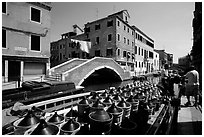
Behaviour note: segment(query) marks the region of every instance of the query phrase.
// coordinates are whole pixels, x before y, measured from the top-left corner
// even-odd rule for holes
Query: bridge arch
[[[106,66],[102,65],[104,66],[99,66],[93,69],[89,72],[79,81],[78,85],[82,85],[83,82],[86,82],[84,81],[98,70],[107,69],[108,69],[115,73],[121,82],[123,79],[118,71],[112,67],[105,65]]]

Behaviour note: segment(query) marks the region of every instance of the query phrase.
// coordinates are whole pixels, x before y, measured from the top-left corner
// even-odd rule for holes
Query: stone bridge
[[[86,81],[87,78],[97,71],[103,72],[102,75],[106,75],[107,73],[107,77],[115,77],[119,80],[121,81],[130,79],[130,72],[126,71],[115,61],[111,58],[94,57],[94,58],[88,60],[86,59],[73,59],[50,69],[49,74],[50,75],[61,75],[61,79],[64,81],[70,81],[75,83],[75,85],[82,85],[82,83]]]

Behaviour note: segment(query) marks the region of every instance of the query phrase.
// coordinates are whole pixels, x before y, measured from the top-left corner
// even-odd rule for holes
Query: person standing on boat
[[[168,71],[168,67],[169,69],[168,64],[165,64],[163,69],[161,71],[161,82],[166,93],[168,93],[168,76],[169,78]]]
[[[191,105],[190,100],[190,96],[194,96],[195,101],[194,106],[197,106],[197,102],[198,98],[197,97],[199,89],[199,73],[196,71],[194,66],[192,66],[191,65],[190,70],[186,75],[184,75],[187,80],[186,87],[186,91],[185,93],[187,97],[187,101],[185,105],[186,106],[187,106]]]

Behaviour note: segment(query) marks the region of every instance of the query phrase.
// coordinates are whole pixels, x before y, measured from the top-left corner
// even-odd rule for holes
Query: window
[[[129,27],[127,30],[128,34],[129,32]]]
[[[85,33],[88,32],[90,32],[90,27],[86,27],[88,28],[85,28]]]
[[[119,57],[120,55],[120,49],[118,47],[117,54]]]
[[[143,56],[143,48],[142,51],[141,50],[142,54],[141,52],[142,55]]]
[[[132,35],[134,35],[134,31],[132,31]]]
[[[135,63],[136,69],[137,67],[137,60]]]
[[[120,26],[120,21],[117,21],[118,26]]]
[[[96,24],[98,25],[95,25],[95,30],[99,30],[100,28],[100,24]]]
[[[6,48],[6,30],[4,29],[2,29],[2,47],[5,48]]]
[[[132,46],[134,46],[134,43],[132,41]]]
[[[138,53],[140,56],[140,46],[138,50],[139,53]]]
[[[100,50],[95,50],[95,56],[98,56],[99,58],[100,54]]]
[[[139,63],[139,69],[140,67],[140,61]]]
[[[124,30],[126,30],[126,26],[124,24]]]
[[[149,58],[153,58],[153,52],[149,51]]]
[[[118,41],[120,41],[120,34],[117,34],[118,38]]]
[[[99,44],[100,40],[99,42],[99,37],[96,37],[96,44]]]
[[[141,62],[141,66],[143,67],[143,62]]]
[[[135,46],[135,54],[137,54],[137,46]]]
[[[111,41],[112,39],[112,34],[109,34],[108,37],[108,41]]]
[[[124,43],[126,43],[126,38],[124,36]]]
[[[127,52],[125,51],[123,51],[123,57],[126,57],[127,56]]]
[[[46,108],[50,108],[54,107],[54,103],[49,103],[51,104],[47,104],[46,107]]]
[[[113,26],[113,20],[109,21],[107,21],[107,27]]]
[[[5,13],[6,15],[7,10],[7,6],[6,2],[2,2],[2,13]]]
[[[32,21],[40,23],[41,21],[41,11],[38,9],[31,7],[31,21]]]
[[[32,35],[31,36],[31,50],[40,51],[40,36]]]
[[[127,16],[125,16],[125,21],[127,21]]]
[[[107,49],[106,54],[108,56],[112,56],[113,54],[113,49],[111,48],[109,49]]]
[[[129,39],[127,39],[128,44],[129,46]]]

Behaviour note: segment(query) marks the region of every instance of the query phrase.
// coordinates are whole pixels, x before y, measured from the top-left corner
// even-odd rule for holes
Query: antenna
[[[98,15],[99,11],[97,7],[96,10],[96,16],[98,20]]]
[[[115,12],[115,8],[116,8],[114,4],[113,6],[113,12]]]

